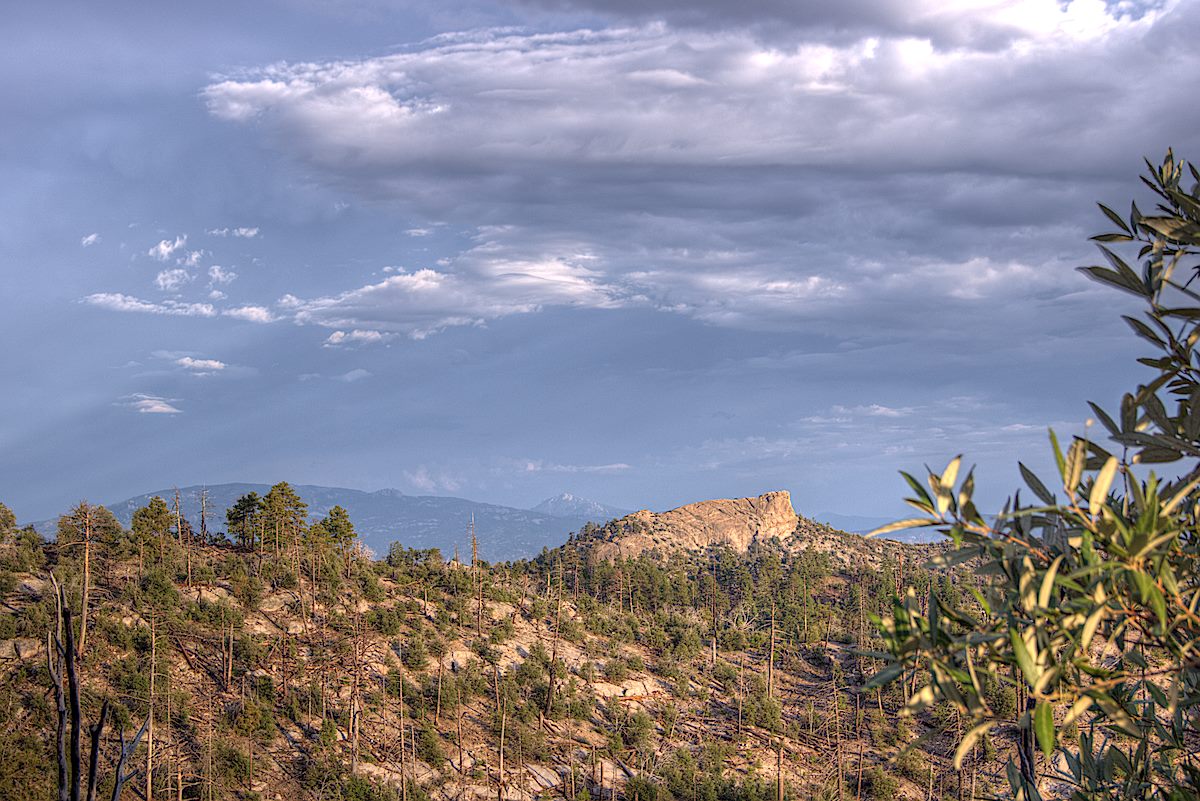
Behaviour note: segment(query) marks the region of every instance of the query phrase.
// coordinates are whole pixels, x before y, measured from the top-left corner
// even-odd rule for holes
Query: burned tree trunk
[[[109,709],[109,703],[106,699],[101,708],[99,722],[89,727],[90,742],[88,784],[86,797],[86,801],[96,801],[96,795],[98,780],[99,757],[101,740]]]

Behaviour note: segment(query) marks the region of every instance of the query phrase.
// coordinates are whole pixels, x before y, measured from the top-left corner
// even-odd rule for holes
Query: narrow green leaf
[[[996,721],[983,721],[973,727],[966,733],[958,746],[954,755],[954,766],[956,770],[961,770],[963,761],[976,743],[990,728],[996,724]]]
[[[1118,468],[1118,461],[1115,456],[1109,458],[1098,474],[1093,484],[1089,498],[1089,509],[1093,517],[1098,515],[1106,500]]]
[[[1087,651],[1098,627],[1105,615],[1107,607],[1104,603],[1091,612],[1085,622],[1082,632],[1080,642],[1081,651]]]
[[[1030,685],[1035,684],[1040,675],[1035,662],[1035,658],[1030,652],[1020,634],[1016,628],[1009,628],[1009,636],[1018,664]]]
[[[865,686],[866,689],[873,689],[879,687],[885,686],[899,678],[903,671],[904,667],[902,663],[897,662],[888,665],[872,676]]]
[[[1098,204],[1102,212],[1115,224],[1123,231],[1128,234],[1133,233],[1121,216],[1103,204]]]
[[[1092,699],[1086,695],[1077,699],[1068,710],[1063,721],[1063,726],[1068,726],[1091,708],[1092,704]]]
[[[1018,462],[1018,466],[1021,474],[1026,483],[1038,498],[1044,503],[1048,505],[1053,505],[1055,501],[1054,497],[1045,486],[1041,480],[1023,463]]]
[[[1057,573],[1065,556],[1061,554],[1053,560],[1044,577],[1038,596],[1038,607],[1046,610],[1049,606],[1050,598]]]
[[[948,491],[955,485],[960,467],[962,457],[961,454],[951,460],[941,475],[939,482],[942,489]]]
[[[1055,458],[1057,467],[1061,477],[1065,479],[1065,462],[1062,451],[1055,433],[1053,429],[1049,429],[1048,433],[1052,448]]]
[[[1068,450],[1064,480],[1064,488],[1069,496],[1074,496],[1081,480],[1086,458],[1086,446],[1083,440],[1076,438]]]
[[[1089,405],[1100,421],[1109,432],[1114,435],[1121,433],[1120,429],[1109,414],[1093,402],[1089,402]]]
[[[1131,283],[1115,271],[1099,266],[1080,267],[1080,271],[1097,281],[1108,284],[1124,291],[1144,298],[1146,293],[1139,283]]]
[[[873,530],[866,535],[868,537],[873,537],[899,530],[937,525],[941,522],[935,519],[923,518],[910,518],[887,524]]]
[[[1173,513],[1178,507],[1200,484],[1200,476],[1191,481],[1178,491],[1164,506],[1162,510],[1164,514],[1169,515]]]
[[[1041,749],[1046,758],[1050,758],[1053,753],[1056,740],[1052,705],[1048,702],[1040,700],[1036,706],[1034,717],[1034,728]]]

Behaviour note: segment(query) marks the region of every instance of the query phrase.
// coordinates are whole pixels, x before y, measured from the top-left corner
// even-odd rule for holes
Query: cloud
[[[181,414],[182,410],[172,404],[177,400],[141,393],[136,393],[123,399],[122,405],[133,409],[141,414],[165,414],[170,415]]]
[[[662,25],[538,34],[493,30],[440,38],[406,52],[356,61],[280,64],[208,85],[203,93],[212,114],[234,122],[256,121],[279,146],[319,168],[339,172],[393,195],[409,191],[427,167],[459,164],[467,177],[506,171],[514,165],[558,163],[574,165],[687,164],[699,166],[800,165],[896,168],[914,161],[937,164],[1027,161],[1030,153],[1007,146],[1046,131],[1046,117],[1064,92],[1077,96],[1113,88],[1131,100],[1136,89],[1120,86],[1121,63],[1167,12],[1154,10],[1136,19],[1080,1],[1061,11],[1053,0],[1025,0],[1027,17],[988,3],[954,12],[982,29],[999,17],[1016,38],[1000,48],[991,42],[942,50],[920,34],[803,38],[786,46],[766,46],[751,33],[725,30],[683,32]],[[1075,139],[1037,140],[1067,160],[1058,167],[1096,158],[1095,148],[1077,152]],[[1132,134],[1144,126],[1093,117],[1084,126],[1116,124]],[[1026,87],[1039,89],[1018,102],[1015,93]],[[1099,72],[1083,72],[1081,63],[1098,64]],[[933,132],[941,137],[938,148],[927,147]]]
[[[665,20],[679,26],[706,29],[746,28],[767,39],[784,39],[799,36],[895,36],[928,39],[940,48],[965,47],[999,48],[1021,41],[1060,38],[1089,41],[1112,30],[1120,21],[1158,12],[1173,3],[1155,2],[1144,3],[1054,2],[1047,0],[1024,0],[1000,4],[981,0],[947,3],[934,0],[852,0],[836,3],[803,0],[783,3],[772,0],[751,0],[735,3],[718,0],[647,0],[519,0],[521,5],[540,10],[592,13],[621,22]]]
[[[349,371],[336,377],[336,380],[346,383],[353,383],[367,378],[373,375],[367,369],[357,368]]]
[[[218,265],[211,265],[208,270],[208,274],[210,281],[210,287],[216,285],[227,285],[233,282],[237,277],[237,273],[226,269]]]
[[[246,305],[224,310],[221,314],[236,319],[261,324],[271,323],[277,319],[273,313],[267,308],[263,306],[253,305]]]
[[[257,227],[243,227],[211,229],[207,230],[208,234],[213,236],[224,237],[230,236],[240,238],[254,238],[258,236],[260,229]]]
[[[185,234],[176,237],[173,241],[164,239],[147,251],[147,255],[161,262],[168,261],[173,255],[177,251],[184,247],[187,241],[187,235]]]
[[[171,268],[159,272],[155,279],[155,285],[162,291],[174,292],[195,279],[189,270],[182,268]]]
[[[620,303],[620,289],[602,284],[582,262],[551,258],[510,260],[496,257],[485,245],[466,253],[456,261],[457,272],[443,272],[427,268],[415,272],[392,275],[382,281],[336,295],[305,300],[291,298],[286,305],[299,323],[338,329],[325,343],[333,346],[351,341],[381,341],[385,334],[403,334],[419,340],[448,327],[474,325],[510,315],[531,313],[547,306],[614,307]]]
[[[98,233],[92,233],[81,237],[81,246],[86,248],[98,243],[102,240]]]
[[[358,344],[376,344],[384,342],[394,337],[395,335],[373,330],[354,329],[350,331],[334,331],[324,342],[324,347],[334,347]]]
[[[190,267],[194,267],[198,265],[200,260],[203,256],[204,252],[203,250],[189,251],[185,256],[177,260],[177,263]]]
[[[893,20],[866,30],[806,4],[777,12],[797,22],[789,42],[764,38],[708,4],[697,7],[710,25],[686,23],[688,4],[658,0],[648,13],[667,20],[580,31],[527,33],[504,29],[443,36],[390,55],[356,60],[276,64],[213,81],[202,93],[212,115],[244,126],[342,192],[391,202],[415,232],[440,224],[477,227],[474,241],[456,256],[373,283],[301,300],[290,309],[300,324],[424,337],[443,330],[556,308],[653,309],[718,326],[757,331],[801,331],[834,338],[913,337],[923,328],[973,341],[992,341],[1016,323],[1071,328],[1082,321],[1089,296],[1074,272],[1094,201],[1137,168],[1138,154],[1181,138],[1200,147],[1200,111],[1179,103],[1168,88],[1200,69],[1200,56],[1185,44],[1183,31],[1200,31],[1200,11],[1170,3],[1135,14],[1126,6],[1025,0],[1017,5],[860,2]],[[623,18],[641,14],[631,2],[575,3]],[[1171,58],[1148,63],[1143,42],[1160,41]],[[1050,302],[1061,302],[1061,322],[1037,313]]]
[[[631,465],[624,463],[616,463],[596,465],[587,465],[548,463],[540,460],[525,460],[520,466],[521,471],[527,473],[555,473],[574,474],[578,473],[591,474],[604,474],[619,473],[632,469]]]
[[[144,313],[161,315],[178,316],[212,317],[216,316],[216,311],[210,303],[188,303],[171,300],[159,302],[151,302],[120,293],[95,293],[84,298],[82,302],[112,311]]]
[[[855,415],[873,417],[898,418],[911,415],[915,410],[911,407],[895,408],[879,404],[871,404],[852,407],[840,405],[835,405],[832,410],[835,414],[840,415],[843,420],[845,415]]]
[[[185,356],[174,360],[174,364],[200,375],[205,375],[224,370],[228,367],[225,363],[214,359],[197,359],[189,356]]]
[[[418,490],[431,493],[436,492],[453,492],[461,489],[462,484],[460,480],[454,476],[444,472],[439,472],[422,465],[411,471],[405,470],[403,474],[407,482]]]

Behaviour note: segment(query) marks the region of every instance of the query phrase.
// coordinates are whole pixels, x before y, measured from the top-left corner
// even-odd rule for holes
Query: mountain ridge
[[[599,523],[631,514],[633,510],[619,508],[604,504],[591,499],[581,497],[568,492],[563,492],[558,495],[548,498],[531,508],[531,511],[563,517],[584,517],[594,522]]]
[[[360,541],[380,557],[385,556],[393,541],[414,549],[439,548],[448,559],[456,547],[469,551],[468,524],[474,519],[481,557],[493,561],[505,561],[535,556],[543,547],[556,547],[591,520],[585,517],[559,516],[536,511],[480,502],[458,497],[409,495],[391,488],[371,491],[293,483],[292,487],[307,504],[311,520],[322,518],[335,504],[345,508],[354,522]],[[263,496],[272,485],[247,482],[232,482],[221,484],[178,487],[182,514],[197,531],[200,527],[201,491],[208,491],[207,518],[209,531],[225,531],[225,511],[243,495],[253,491]],[[163,497],[171,507],[176,488],[166,488],[137,495],[106,505],[122,525],[129,526],[134,512],[155,496]],[[33,523],[42,534],[54,535],[57,518]]]

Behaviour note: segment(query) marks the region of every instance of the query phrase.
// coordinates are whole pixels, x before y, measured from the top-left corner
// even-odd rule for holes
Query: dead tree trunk
[[[110,801],[120,801],[124,785],[128,779],[125,772],[129,758],[136,750],[150,723],[150,717],[148,716],[132,741],[126,742],[123,729],[119,731],[120,747],[120,752],[114,776],[114,782]]]
[[[102,705],[99,719],[97,723],[89,727],[90,742],[88,784],[86,797],[87,801],[96,801],[96,794],[98,782],[99,755],[102,733],[109,713],[109,703],[106,699]]]
[[[61,650],[58,637],[47,632],[47,667],[50,675],[56,702],[56,746],[57,756],[59,801],[70,801],[70,772],[67,747],[68,710],[63,682]]]

